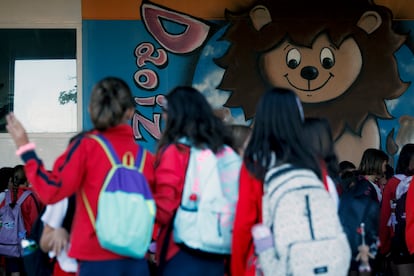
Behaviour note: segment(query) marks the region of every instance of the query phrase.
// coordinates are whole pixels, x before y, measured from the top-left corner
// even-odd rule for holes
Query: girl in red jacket
[[[63,154],[58,157],[54,164],[51,172],[46,170],[41,160],[37,157],[34,144],[30,143],[24,128],[12,112],[7,117],[7,129],[14,141],[18,149],[16,154],[20,156],[25,163],[25,169],[27,177],[42,201],[46,204],[54,203],[66,197],[76,194],[76,210],[71,231],[70,246],[68,255],[79,261],[78,276],[93,275],[107,276],[118,275],[132,276],[139,275],[149,275],[148,265],[144,258],[128,258],[103,248],[99,242],[94,228],[88,215],[90,210],[96,218],[99,194],[105,179],[112,166],[103,148],[96,140],[85,135],[70,144]],[[123,80],[113,77],[108,77],[98,82],[92,90],[89,106],[89,113],[95,129],[90,133],[102,135],[109,140],[120,160],[137,155],[140,146],[135,142],[132,127],[127,123],[135,111],[135,104],[129,87]],[[153,182],[153,161],[151,155],[147,151],[143,172],[150,184]],[[81,194],[85,194],[90,204],[88,212]]]
[[[23,202],[21,205],[21,211],[23,219],[23,223],[26,230],[27,231],[26,236],[30,235],[31,229],[43,206],[40,201],[34,193],[31,193]],[[28,184],[28,181],[24,169],[24,165],[18,165],[13,168],[13,175],[11,181],[10,192],[12,202],[16,202],[22,195],[26,190],[31,190]],[[22,257],[10,257],[6,256],[5,259],[6,274],[19,275],[25,275],[24,270],[24,265]],[[0,208],[4,206],[6,199],[0,204]]]
[[[218,152],[225,144],[231,144],[231,133],[219,118],[215,116],[208,102],[200,92],[190,87],[177,87],[165,96],[163,104],[163,118],[165,122],[165,129],[159,142],[155,166],[155,187],[153,195],[156,202],[157,211],[156,222],[160,228],[160,232],[157,242],[157,257],[161,274],[166,276],[170,275],[179,276],[195,275],[200,276],[222,276],[225,272],[225,257],[188,248],[183,245],[174,242],[172,226],[173,220],[181,201],[187,167],[189,159],[189,147],[180,143],[178,139],[186,137],[196,147],[206,146],[214,152]]]
[[[380,212],[380,225],[379,232],[380,244],[379,251],[382,255],[386,256],[391,254],[392,263],[395,264],[400,276],[407,275],[413,275],[414,271],[414,255],[408,256],[397,252],[396,248],[392,246],[392,241],[394,234],[394,228],[393,224],[394,222],[391,210],[391,200],[396,199],[396,190],[401,180],[414,174],[414,144],[405,144],[400,152],[396,168],[396,174],[390,178],[384,188]]]
[[[299,100],[292,91],[281,88],[273,88],[266,93],[256,108],[256,117],[250,140],[244,153],[243,164],[240,175],[240,182],[239,195],[233,232],[231,268],[232,275],[242,276],[247,275],[256,275],[256,258],[254,254],[252,231],[253,226],[262,221],[262,209],[263,181],[267,171],[274,166],[288,162],[298,167],[312,169],[321,179],[322,175],[317,157],[313,154],[303,133],[304,117],[302,107]]]
[[[243,164],[241,169],[240,176],[239,197],[236,209],[236,214],[234,224],[232,244],[231,269],[231,275],[250,276],[256,276],[256,257],[254,253],[253,239],[252,237],[251,230],[254,225],[262,222],[262,207],[263,185],[262,181],[257,179],[247,168],[245,163]]]

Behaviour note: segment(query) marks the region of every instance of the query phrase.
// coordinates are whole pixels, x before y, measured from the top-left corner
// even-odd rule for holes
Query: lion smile
[[[335,76],[331,73],[329,73],[329,77],[319,86],[314,88],[311,88],[311,81],[313,80],[307,80],[308,82],[308,87],[306,88],[301,88],[297,86],[292,82],[290,80],[288,74],[285,74],[284,76],[290,85],[294,88],[300,91],[309,92],[311,92],[319,90],[325,86],[330,80],[330,79],[334,77]],[[309,95],[311,95],[310,93]]]

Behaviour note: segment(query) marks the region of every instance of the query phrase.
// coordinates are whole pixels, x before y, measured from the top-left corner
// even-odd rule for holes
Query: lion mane
[[[269,84],[265,76],[261,62],[261,56],[286,40],[303,47],[310,47],[314,39],[321,33],[326,33],[334,45],[339,48],[344,39],[351,37],[355,40],[361,51],[363,62],[362,68],[358,77],[352,85],[338,97],[327,102],[313,103],[304,103],[305,115],[309,117],[325,117],[330,122],[335,140],[347,129],[360,136],[363,123],[370,116],[383,119],[390,119],[394,117],[388,112],[385,100],[395,99],[402,95],[408,87],[409,83],[404,82],[400,79],[394,54],[407,39],[407,35],[396,33],[392,27],[392,13],[388,8],[374,4],[369,0],[318,0],[314,1],[302,0],[258,0],[254,5],[265,5],[271,14],[272,22],[266,25],[258,31],[254,27],[249,16],[249,10],[235,12],[225,11],[226,18],[229,22],[229,27],[223,35],[222,39],[230,42],[230,46],[224,55],[215,62],[225,70],[219,89],[232,92],[224,107],[243,107],[246,119],[254,117],[256,105],[261,95],[269,88]],[[358,20],[365,11],[375,11],[379,13],[382,19],[382,24],[375,32],[368,34],[357,26]]]

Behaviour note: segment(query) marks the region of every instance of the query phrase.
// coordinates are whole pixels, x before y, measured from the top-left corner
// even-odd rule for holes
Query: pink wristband
[[[35,148],[35,144],[31,142],[32,143],[28,143],[19,147],[16,151],[16,155],[19,156],[20,156],[24,153],[28,151],[34,150]]]

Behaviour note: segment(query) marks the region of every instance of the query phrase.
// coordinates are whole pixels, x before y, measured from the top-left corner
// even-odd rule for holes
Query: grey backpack
[[[276,276],[281,275],[303,276],[312,275],[334,276],[347,275],[351,259],[351,253],[347,238],[342,228],[337,212],[337,207],[330,195],[325,189],[323,184],[311,170],[296,168],[289,165],[284,165],[272,169],[266,174],[264,187],[265,191],[263,198],[263,223],[271,230],[274,247],[259,254],[259,265],[264,275]]]
[[[12,207],[11,193],[7,189],[5,197],[5,204],[0,210],[0,254],[5,256],[18,257],[22,256],[21,240],[26,237],[26,230],[23,222],[23,218],[21,210],[21,205],[24,201],[32,192],[27,190],[21,195],[14,206]]]

